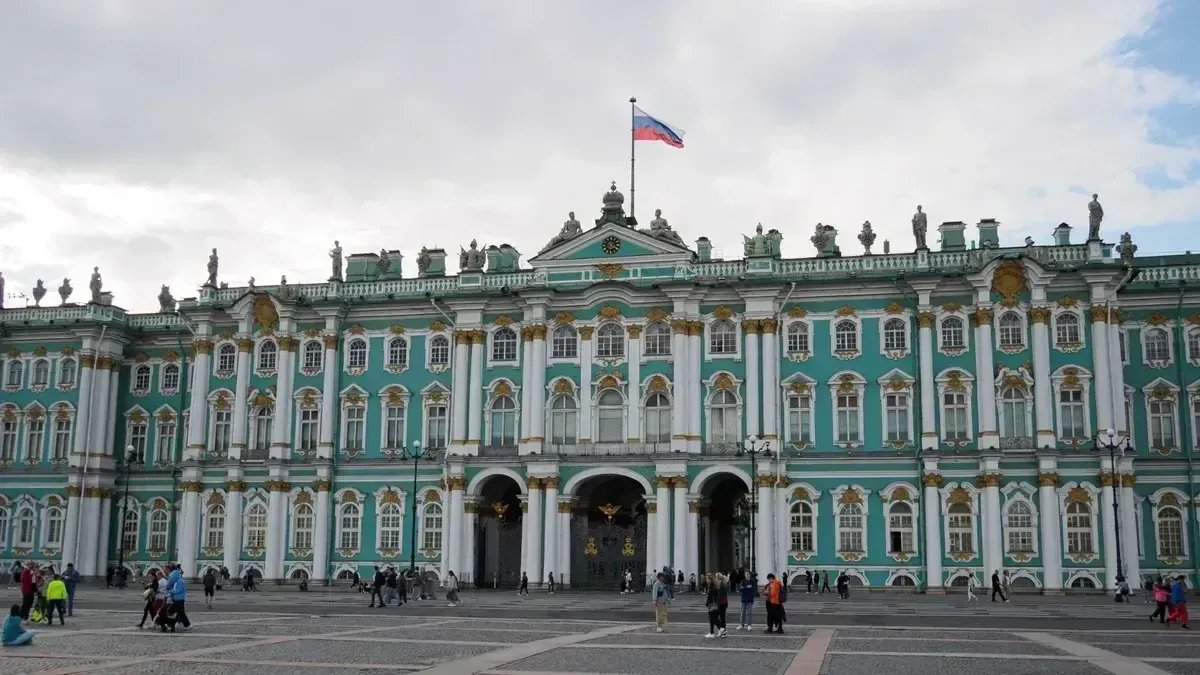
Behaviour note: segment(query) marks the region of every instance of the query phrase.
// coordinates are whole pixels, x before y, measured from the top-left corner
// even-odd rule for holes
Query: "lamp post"
[[[125,482],[122,502],[120,534],[118,540],[118,570],[123,569],[125,553],[124,536],[126,529],[126,517],[131,479],[131,472],[133,463],[141,460],[141,456],[133,445],[127,445],[125,460],[122,466]]]
[[[437,448],[422,448],[421,443],[418,439],[409,446],[401,448],[401,455],[405,460],[412,461],[413,467],[411,492],[412,514],[412,523],[410,535],[410,570],[415,571],[416,566],[417,512],[417,475],[419,463],[423,460],[428,461],[434,459],[437,453]]]
[[[770,441],[761,442],[756,435],[751,435],[746,440],[744,445],[739,447],[737,454],[739,457],[749,455],[751,465],[750,510],[750,570],[757,573],[757,554],[756,541],[758,504],[757,503],[757,456],[761,453],[770,453]]]
[[[1124,455],[1125,451],[1130,449],[1129,437],[1119,437],[1114,429],[1109,428],[1094,439],[1094,445],[1097,450],[1108,450],[1110,457],[1110,466],[1113,485],[1113,512],[1116,554],[1116,582],[1119,583],[1124,580],[1124,571],[1121,542],[1121,522],[1119,510],[1120,476],[1116,460]]]

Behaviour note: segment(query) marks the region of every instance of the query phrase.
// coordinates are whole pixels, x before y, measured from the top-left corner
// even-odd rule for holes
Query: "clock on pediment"
[[[611,235],[602,240],[601,245],[601,250],[608,255],[615,255],[620,250],[622,242],[620,238]]]

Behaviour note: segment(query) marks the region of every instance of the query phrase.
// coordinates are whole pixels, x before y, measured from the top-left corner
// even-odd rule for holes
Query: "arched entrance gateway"
[[[752,567],[751,527],[753,522],[752,501],[746,477],[723,471],[706,478],[697,487],[702,498],[699,543],[701,567],[705,570],[733,570]]]
[[[515,588],[519,585],[522,557],[522,528],[521,487],[513,477],[506,475],[495,475],[485,478],[478,490],[478,501],[476,505],[475,558],[472,562],[472,579],[476,586],[487,588]]]
[[[637,589],[646,579],[647,555],[647,512],[643,485],[632,478],[620,475],[600,475],[586,479],[575,488],[570,521],[570,585],[575,588],[616,590],[620,587],[621,579],[627,569],[631,572]]]

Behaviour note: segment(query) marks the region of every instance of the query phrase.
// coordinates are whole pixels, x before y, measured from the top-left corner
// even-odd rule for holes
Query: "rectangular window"
[[[226,410],[216,410],[214,413],[214,424],[212,450],[219,454],[227,454],[229,450],[231,438],[232,415],[230,411]]]
[[[135,455],[139,457],[145,458],[148,432],[148,427],[146,423],[132,423],[129,428],[129,432],[128,445],[133,447]]]
[[[646,443],[669,443],[671,439],[671,408],[663,405],[656,407],[647,407],[645,411]]]
[[[837,443],[854,443],[860,441],[859,426],[859,397],[854,394],[838,394],[837,399]],[[846,550],[858,550],[856,549],[842,549]]]
[[[385,448],[399,448],[404,447],[405,441],[405,426],[406,410],[404,406],[391,405],[386,408],[386,420],[385,443]]]
[[[318,447],[320,428],[320,410],[313,408],[301,409],[299,448],[305,451],[315,451]]]
[[[886,440],[890,442],[906,442],[910,440],[908,420],[908,394],[886,394],[885,399],[886,427]]]
[[[1084,416],[1086,412],[1083,399],[1083,391],[1078,389],[1065,389],[1060,392],[1060,415],[1061,437],[1068,439],[1081,439],[1086,437]]]
[[[913,520],[911,514],[892,514],[890,518],[890,552],[897,553],[914,552],[913,543]]]
[[[1170,401],[1151,401],[1149,407],[1149,419],[1152,448],[1176,448],[1174,416],[1174,404]]]
[[[811,419],[812,411],[810,395],[794,395],[788,397],[788,429],[790,442],[797,443],[811,444]]]
[[[362,450],[365,446],[365,408],[361,406],[352,406],[345,408],[345,448],[349,449]],[[319,411],[314,410],[313,412],[319,414]]]
[[[964,440],[968,439],[967,410],[967,401],[965,393],[957,392],[948,392],[943,395],[943,430],[944,438],[948,440]]]
[[[619,407],[601,406],[598,410],[598,442],[620,443],[624,440],[623,425],[623,409]]]
[[[447,430],[447,408],[443,405],[431,405],[426,408],[426,447],[433,448],[442,448],[446,447]]]
[[[26,457],[35,461],[40,461],[44,450],[45,430],[45,419],[40,417],[36,419],[28,418],[26,424],[26,445],[25,449]]]
[[[15,460],[18,435],[18,422],[14,419],[12,420],[3,422],[0,428],[0,457],[3,461],[10,462]]]
[[[57,462],[66,461],[70,454],[71,450],[71,440],[73,421],[69,418],[56,418],[55,423],[55,433],[52,459]]]
[[[222,548],[224,531],[225,517],[224,510],[220,507],[216,507],[207,514],[205,545],[206,548]]]
[[[176,437],[176,425],[174,421],[166,422],[160,421],[157,426],[157,437],[156,448],[157,460],[160,462],[168,462],[173,460]]]

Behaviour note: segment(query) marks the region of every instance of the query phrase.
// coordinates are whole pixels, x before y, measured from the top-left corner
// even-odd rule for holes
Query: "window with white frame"
[[[1200,437],[1200,394],[1193,393],[1191,398],[1192,420],[1192,428],[1197,437]]]
[[[323,366],[324,352],[322,343],[315,340],[307,342],[304,346],[303,363],[303,369],[308,372],[314,373],[321,370]]]
[[[292,537],[292,548],[308,550],[312,548],[314,525],[314,512],[312,506],[307,503],[298,503],[293,510]]]
[[[1064,312],[1056,315],[1055,320],[1055,345],[1058,347],[1073,347],[1081,344],[1080,320],[1079,315],[1073,312]]]
[[[77,369],[76,360],[69,358],[64,358],[59,363],[59,369],[58,386],[65,388],[73,387],[75,384]]]
[[[574,328],[569,325],[562,325],[555,328],[551,335],[551,352],[550,357],[553,359],[574,359],[578,357],[578,337]]]
[[[133,447],[135,456],[145,459],[147,456],[148,422],[144,417],[139,415],[137,419],[131,418],[129,422],[127,444]]]
[[[790,552],[797,553],[810,553],[814,551],[815,537],[813,509],[809,503],[800,501],[793,504],[790,510]]]
[[[856,322],[848,319],[836,322],[834,329],[834,343],[836,352],[846,353],[858,351],[858,327]]]
[[[155,449],[156,457],[159,462],[167,462],[173,460],[176,437],[176,423],[173,415],[166,419],[160,415],[156,421],[156,444]]]
[[[431,448],[445,448],[447,441],[447,406],[442,404],[430,404],[425,407],[426,424],[425,426],[426,432],[425,446]]]
[[[595,333],[596,347],[596,356],[600,358],[622,358],[625,353],[625,331],[623,325],[613,322],[609,322],[601,325]]]
[[[351,369],[366,369],[368,358],[368,344],[366,340],[361,338],[356,338],[349,341],[347,345],[347,367]]]
[[[1018,350],[1024,347],[1025,343],[1024,323],[1022,317],[1016,311],[1006,311],[1000,317],[998,323],[999,347]]]
[[[643,348],[645,356],[669,356],[672,351],[672,335],[670,326],[665,321],[657,321],[647,324],[643,337]]]
[[[942,433],[944,439],[952,441],[961,441],[969,439],[970,435],[969,420],[969,396],[966,391],[955,390],[942,392]]]
[[[361,509],[357,503],[345,503],[340,506],[338,520],[338,548],[346,550],[358,550],[360,545]]]
[[[392,337],[387,344],[387,355],[386,366],[395,369],[408,367],[408,341],[402,337]]]
[[[10,462],[16,460],[16,453],[19,435],[19,423],[15,417],[12,419],[0,422],[0,459],[6,462]]]
[[[889,442],[906,442],[911,440],[909,425],[909,394],[901,392],[892,392],[884,394],[885,432],[885,440]]]
[[[140,514],[136,505],[132,505],[125,511],[124,520],[124,526],[121,539],[121,545],[123,550],[129,552],[137,551],[140,534]]]
[[[1034,553],[1035,525],[1033,511],[1029,503],[1021,499],[1009,500],[1006,508],[1005,525],[1005,530],[1007,545],[1006,553],[1030,554]]]
[[[1072,555],[1094,554],[1095,550],[1093,539],[1093,515],[1089,504],[1077,501],[1067,504],[1066,511],[1066,526],[1067,554]]]
[[[385,419],[384,448],[396,449],[405,447],[406,439],[406,416],[407,408],[403,403],[388,403],[384,411]]]
[[[33,376],[31,384],[34,387],[44,388],[48,386],[49,382],[50,368],[50,364],[48,360],[44,359],[39,359],[34,362],[33,372]]]
[[[220,454],[228,453],[230,445],[232,422],[232,413],[228,410],[218,410],[213,411],[213,429],[212,444],[211,448],[213,452]]]
[[[646,399],[644,414],[645,434],[645,443],[669,443],[671,439],[671,421],[672,409],[670,401],[665,394],[656,392],[649,395]]]
[[[168,527],[169,517],[167,511],[162,509],[157,509],[151,512],[149,522],[149,529],[148,548],[152,551],[164,551],[167,549]]]
[[[264,340],[259,345],[257,361],[257,370],[267,372],[276,370],[278,358],[278,348],[276,344],[273,340]]]
[[[710,396],[709,405],[709,443],[737,443],[740,439],[739,415],[737,399],[730,391],[722,389],[715,392]]]
[[[1082,439],[1087,437],[1086,426],[1086,405],[1082,388],[1075,387],[1059,389],[1059,437],[1066,439]]]
[[[1163,506],[1158,509],[1156,521],[1156,532],[1159,558],[1180,558],[1184,556],[1183,537],[1183,521],[1181,511],[1174,506]]]
[[[907,350],[907,325],[904,320],[897,318],[893,318],[885,321],[883,327],[883,334],[884,350],[890,352],[902,352]]]
[[[792,393],[787,396],[787,419],[788,441],[794,444],[799,443],[808,445],[812,443],[812,396],[807,393]]]
[[[36,462],[41,460],[44,448],[45,440],[45,419],[43,415],[34,416],[27,412],[25,420],[26,439],[25,454],[26,458]]]
[[[1170,399],[1151,399],[1148,404],[1148,411],[1151,446],[1155,448],[1177,448],[1177,443],[1175,431],[1176,427],[1175,401]]]
[[[1145,359],[1147,362],[1166,363],[1171,361],[1171,347],[1168,332],[1162,328],[1152,328],[1145,331],[1143,335],[1143,346]]]
[[[835,435],[835,443],[856,443],[861,441],[860,429],[861,413],[860,403],[861,399],[857,392],[840,392],[835,395],[835,418],[836,422]]]
[[[619,443],[624,441],[624,401],[622,395],[617,390],[604,390],[597,399],[597,441],[603,443]]]
[[[503,395],[495,397],[491,403],[489,414],[489,428],[490,434],[489,445],[493,447],[504,447],[516,445],[517,439],[517,408],[515,400],[511,396]]]
[[[32,548],[34,544],[34,539],[36,527],[36,522],[33,508],[28,506],[23,506],[17,510],[14,524],[13,543],[13,548]]]
[[[565,444],[573,444],[577,442],[578,428],[578,411],[575,397],[568,394],[558,394],[552,400],[550,406],[550,437],[551,443],[560,445]]]
[[[69,415],[55,415],[54,426],[53,454],[52,459],[56,461],[65,461],[68,457],[71,451],[73,420]]]
[[[964,349],[966,345],[965,338],[965,328],[963,319],[956,316],[949,316],[942,320],[940,328],[941,349],[952,350],[959,350]]]
[[[168,363],[161,366],[160,373],[160,390],[164,393],[173,393],[178,391],[180,380],[180,374],[179,365],[172,363]]]
[[[1187,341],[1188,359],[1193,362],[1200,361],[1200,328],[1191,328],[1188,333]]]
[[[891,504],[888,510],[888,553],[915,553],[914,542],[914,522],[912,506],[908,502],[896,501]]]
[[[422,539],[422,548],[428,550],[440,550],[442,545],[443,510],[439,503],[429,503],[424,507],[423,516]]]
[[[9,520],[9,513],[7,509],[3,507],[0,507],[0,547],[4,547],[7,546],[10,521]]]
[[[13,359],[9,361],[6,373],[5,386],[8,388],[20,388],[22,384],[23,380],[24,367],[23,362],[18,359]]]
[[[149,392],[151,384],[151,366],[143,364],[136,366],[133,371],[132,384],[132,388],[134,392]]]
[[[237,347],[231,343],[225,343],[220,345],[217,352],[216,371],[222,374],[232,373],[236,370],[237,352]],[[275,367],[272,364],[271,368]]]
[[[1018,439],[1030,437],[1027,419],[1028,411],[1026,393],[1023,389],[1015,386],[1009,386],[1002,389],[1000,393],[1001,427],[1001,434],[1003,438]]]
[[[267,529],[267,512],[264,505],[256,501],[246,510],[245,521],[245,549],[265,549]]]
[[[1125,330],[1118,330],[1117,332],[1119,348],[1119,354],[1121,363],[1125,364],[1129,364],[1127,342],[1127,334]]]
[[[218,504],[209,506],[205,515],[204,532],[204,548],[221,549],[224,547],[224,531],[226,515],[225,506]]]
[[[491,334],[492,345],[491,354],[493,362],[515,362],[517,359],[517,334],[513,329],[505,327],[496,330]]]
[[[947,510],[948,554],[965,554],[974,553],[973,534],[973,516],[971,508],[968,504],[959,502],[950,505]]]
[[[365,418],[366,410],[365,405],[346,405],[343,409],[344,448],[348,450],[363,450],[366,446],[366,422]]]
[[[810,328],[808,323],[803,321],[794,321],[788,324],[786,334],[786,353],[789,355],[797,355],[810,353]]]
[[[386,550],[397,550],[401,549],[402,533],[402,515],[400,506],[394,503],[383,503],[378,510],[378,527],[379,531],[378,548]]]
[[[842,504],[838,511],[839,538],[839,552],[864,552],[864,514],[861,505],[854,503]]]
[[[320,418],[320,410],[314,407],[305,407],[300,410],[299,419],[298,442],[300,450],[307,452],[316,450],[319,442]]]
[[[44,529],[42,533],[42,549],[56,549],[62,546],[63,540],[65,516],[62,508],[55,506],[46,509],[44,513]]]
[[[726,319],[719,319],[712,322],[709,327],[709,354],[714,355],[731,355],[737,353],[738,343],[737,328],[733,321]]]
[[[263,459],[267,457],[272,440],[273,416],[273,408],[269,406],[261,406],[253,412],[253,432],[250,444],[251,454],[249,458],[254,459]]]
[[[441,367],[448,366],[450,361],[450,348],[449,339],[443,335],[436,335],[429,339],[429,363],[431,367]]]

